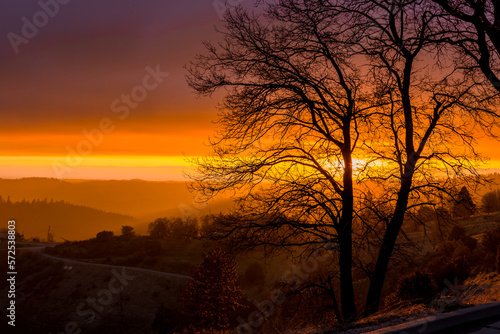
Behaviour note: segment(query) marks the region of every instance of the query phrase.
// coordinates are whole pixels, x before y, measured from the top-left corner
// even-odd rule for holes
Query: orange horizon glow
[[[188,181],[186,174],[195,170],[188,160],[196,156],[149,156],[133,155],[123,156],[116,155],[98,156],[84,156],[79,160],[69,157],[74,160],[68,160],[68,156],[0,156],[0,178],[14,179],[30,177],[40,177],[66,179],[139,179],[153,181]],[[498,160],[491,160],[479,168],[480,173],[491,173],[500,171],[500,159]],[[58,166],[68,169],[61,175],[57,170]],[[362,165],[362,159],[357,159],[356,165]]]

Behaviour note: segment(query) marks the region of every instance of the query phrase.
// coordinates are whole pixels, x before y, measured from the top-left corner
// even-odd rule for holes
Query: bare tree
[[[243,195],[239,204],[238,222],[227,226],[226,235],[238,234],[246,244],[282,247],[305,247],[310,252],[331,242],[338,243],[342,310],[344,319],[354,319],[356,315],[352,277],[353,158],[352,153],[356,148],[362,127],[377,103],[364,104],[369,95],[361,89],[362,84],[358,69],[349,57],[352,52],[344,41],[358,38],[354,32],[341,27],[349,19],[323,9],[319,2],[284,1],[268,8],[267,15],[270,25],[263,24],[263,19],[252,16],[240,9],[226,16],[225,39],[218,47],[207,43],[208,55],[199,57],[190,69],[189,84],[202,94],[208,95],[220,88],[229,89],[221,108],[219,137],[212,141],[216,155],[197,161],[200,174],[195,176],[199,190],[206,195],[211,196],[221,191],[232,189]]]
[[[370,277],[365,316],[377,311],[387,270],[407,211],[417,209],[419,205],[433,205],[445,193],[451,193],[451,177],[476,175],[474,161],[480,157],[474,150],[473,126],[487,129],[496,114],[488,108],[490,100],[480,82],[475,81],[471,71],[453,66],[447,53],[447,40],[436,26],[438,17],[432,3],[410,0],[396,4],[386,1],[368,1],[282,0],[267,7],[264,16],[251,15],[240,8],[226,16],[223,42],[218,45],[207,43],[208,54],[198,57],[189,68],[188,83],[201,95],[210,95],[221,88],[227,91],[221,107],[218,136],[212,140],[214,155],[196,160],[198,171],[194,187],[208,198],[224,191],[233,191],[239,198],[237,214],[231,219],[222,220],[218,237],[232,237],[241,246],[268,246],[274,249],[304,250],[305,257],[320,248],[332,253],[332,259],[338,258],[338,267],[342,320],[349,321],[357,316],[353,285],[353,231],[354,218],[359,219],[368,231],[376,231],[374,240],[356,240],[373,243],[377,249],[374,269],[364,268]],[[367,198],[362,189],[363,179],[378,183],[384,190],[381,206],[373,208],[369,219],[360,214],[361,201]],[[322,284],[336,304],[335,275],[327,275]],[[357,169],[353,167],[356,157],[364,161]],[[433,57],[440,57],[433,65]],[[456,144],[463,144],[457,152]]]
[[[472,60],[480,69],[496,90],[500,91],[500,58],[500,2],[497,0],[432,0],[439,5],[448,15],[442,20],[442,24],[446,31],[451,32],[450,37],[451,43],[459,47],[461,53]]]
[[[390,214],[385,217],[386,224],[374,269],[370,274],[370,286],[367,297],[365,315],[369,315],[377,311],[390,260],[408,210],[413,210],[422,205],[438,205],[443,195],[454,196],[454,188],[457,176],[463,183],[468,178],[475,182],[480,178],[475,168],[482,158],[475,149],[475,138],[481,129],[489,134],[497,116],[491,99],[495,94],[482,86],[482,82],[477,80],[473,69],[462,67],[453,62],[455,54],[447,43],[447,36],[440,26],[441,16],[432,3],[412,0],[394,2],[362,0],[344,5],[345,10],[356,15],[355,24],[366,26],[364,33],[366,37],[359,46],[362,54],[367,56],[371,66],[375,84],[379,91],[385,91],[391,103],[387,104],[380,116],[373,136],[365,141],[367,162],[365,167],[367,179],[380,180],[386,187],[385,202],[391,207]]]

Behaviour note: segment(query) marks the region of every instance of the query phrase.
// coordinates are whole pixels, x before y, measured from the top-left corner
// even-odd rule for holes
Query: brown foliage
[[[198,268],[194,276],[194,279],[179,296],[179,304],[182,311],[185,323],[190,325],[184,329],[182,333],[215,333],[228,329],[230,325],[230,315],[240,307],[240,301],[242,297],[242,293],[237,285],[238,276],[237,265],[233,257],[221,249],[215,249],[203,255],[203,261]]]

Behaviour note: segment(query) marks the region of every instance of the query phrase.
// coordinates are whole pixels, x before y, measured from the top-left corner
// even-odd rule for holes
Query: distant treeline
[[[5,199],[9,194],[12,201],[20,201],[24,198],[31,200],[35,199],[52,198],[56,201],[64,200],[74,204],[102,209],[108,212],[116,212],[137,217],[152,215],[156,217],[169,214],[156,215],[156,213],[170,209],[175,210],[180,203],[192,203],[193,195],[187,190],[185,182],[159,182],[135,180],[66,180],[43,178],[25,178],[21,179],[0,179],[0,193]]]
[[[138,223],[138,220],[130,216],[114,213],[107,212],[86,206],[76,205],[63,201],[55,201],[46,198],[42,199],[35,199],[30,201],[24,200],[16,202],[12,202],[9,197],[6,198],[0,197],[0,218],[3,222],[11,219],[16,220],[17,232],[24,234],[26,239],[37,238],[42,240],[46,239],[49,225],[56,241],[85,239],[94,236],[96,232],[103,229],[118,230],[124,225],[134,225]]]

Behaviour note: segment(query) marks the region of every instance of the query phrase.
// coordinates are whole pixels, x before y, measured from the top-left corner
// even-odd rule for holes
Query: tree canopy
[[[260,245],[281,250],[303,248],[305,256],[334,242],[338,247],[328,247],[334,261],[328,282],[338,278],[343,322],[353,320],[359,315],[354,301],[353,270],[363,269],[371,281],[364,309],[366,316],[377,311],[386,274],[407,212],[417,211],[421,205],[437,205],[445,196],[454,197],[455,181],[479,181],[477,167],[482,158],[474,147],[478,132],[491,135],[497,119],[497,91],[491,86],[479,68],[458,63],[458,51],[450,40],[453,33],[442,24],[445,17],[440,6],[431,1],[406,0],[397,2],[362,0],[349,1],[299,0],[280,0],[265,4],[263,14],[250,13],[240,7],[227,13],[219,44],[206,43],[207,53],[196,58],[189,67],[188,83],[201,95],[210,95],[222,89],[226,94],[220,106],[219,131],[211,141],[214,154],[194,161],[198,168],[193,187],[208,198],[230,190],[239,197],[234,217],[219,220],[217,237],[236,239],[239,247]],[[375,260],[370,264],[362,255],[363,251],[376,252]]]

